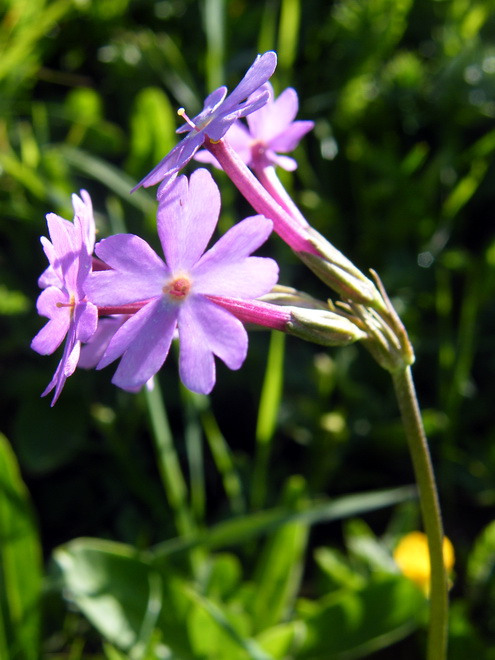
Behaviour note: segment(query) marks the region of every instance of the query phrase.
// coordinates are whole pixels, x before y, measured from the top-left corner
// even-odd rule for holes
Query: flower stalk
[[[391,373],[412,460],[418,490],[424,528],[428,539],[431,569],[429,634],[427,652],[427,660],[445,660],[447,652],[448,596],[448,578],[443,559],[443,542],[444,536],[438,494],[430,454],[418,404],[410,366]]]
[[[296,218],[294,210],[289,213],[286,202],[283,207],[265,188],[225,140],[216,141],[206,140],[204,145],[216,159],[237,188],[257,212],[272,220],[275,232],[286,242],[303,262],[324,282],[344,298],[383,310],[384,306],[381,296],[373,282],[362,273],[338,250],[306,222],[301,220],[300,211]],[[280,189],[276,197],[282,201]]]

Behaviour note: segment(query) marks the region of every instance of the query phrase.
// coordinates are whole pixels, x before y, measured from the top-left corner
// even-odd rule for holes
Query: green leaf
[[[27,492],[20,475],[16,459],[6,438],[0,434],[0,657],[11,660],[37,660],[39,656],[39,611],[38,604],[41,586],[41,550]]]
[[[327,502],[306,504],[301,510],[293,511],[286,507],[278,507],[231,519],[211,527],[205,532],[191,535],[186,538],[176,538],[158,545],[150,552],[151,558],[157,562],[172,554],[182,552],[199,545],[206,546],[213,549],[237,545],[274,531],[285,524],[299,522],[309,525],[337,520],[362,514],[366,512],[393,505],[415,497],[416,491],[414,487],[402,487],[395,489],[376,491],[347,496]]]
[[[271,655],[267,654],[256,641],[248,636],[248,621],[237,613],[228,613],[215,602],[202,596],[192,589],[188,589],[187,592],[191,601],[195,606],[189,614],[189,629],[195,652],[194,658],[207,658],[213,660],[273,660]]]
[[[485,527],[481,534],[477,538],[472,551],[469,557],[467,568],[467,575],[470,587],[476,590],[481,590],[486,589],[491,579],[493,583],[493,578],[495,566],[495,520]]]
[[[280,622],[290,610],[299,588],[303,567],[308,535],[308,525],[300,522],[294,522],[283,526],[270,537],[263,549],[255,571],[254,580],[256,584],[256,588],[252,611],[254,632],[259,632]],[[306,495],[305,483],[301,477],[293,477],[289,482],[283,497],[284,503],[287,507],[295,510],[305,504]]]
[[[357,591],[342,590],[320,600],[316,607],[311,607],[309,613],[303,617],[306,628],[305,638],[297,655],[298,660],[348,660],[367,656],[378,649],[388,646],[406,636],[416,627],[426,606],[426,600],[421,592],[412,582],[401,576],[395,576],[376,581]]]
[[[73,601],[106,640],[137,658],[146,653],[152,640],[155,628],[160,629],[165,644],[184,659],[192,657],[185,626],[185,615],[188,608],[188,601],[183,582],[173,569],[164,566],[160,575],[140,558],[131,546],[101,540],[80,538],[60,547],[54,553],[54,559],[61,573],[62,585]]]

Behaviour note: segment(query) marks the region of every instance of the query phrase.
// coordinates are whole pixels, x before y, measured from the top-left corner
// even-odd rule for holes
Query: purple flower
[[[191,160],[195,153],[202,145],[206,139],[217,141],[223,137],[230,127],[238,118],[246,116],[262,107],[267,102],[269,94],[267,90],[261,87],[271,76],[276,68],[277,56],[272,50],[262,55],[258,55],[256,59],[236,88],[227,97],[227,88],[223,86],[213,92],[206,98],[202,112],[176,131],[180,133],[187,132],[185,138],[135,187],[133,191],[141,186],[148,187],[162,182],[158,190],[158,197],[160,198],[182,168]]]
[[[97,368],[102,368],[122,356],[112,382],[125,389],[134,389],[146,383],[162,366],[167,356],[176,329],[179,335],[180,347],[179,369],[182,382],[190,389],[199,393],[210,393],[215,383],[215,354],[231,369],[239,369],[246,357],[248,340],[245,328],[235,316],[215,302],[215,296],[224,296],[240,299],[251,299],[267,293],[277,281],[279,267],[272,259],[249,256],[265,241],[272,229],[272,223],[263,216],[253,216],[235,225],[208,251],[204,252],[216,226],[220,209],[220,193],[210,174],[205,169],[199,169],[188,179],[184,176],[179,177],[167,196],[161,198],[158,211],[158,232],[166,260],[166,264],[143,239],[129,234],[113,236],[98,243],[95,252],[112,270],[94,272],[88,279],[86,290],[91,300],[101,306],[124,305],[146,300],[141,309],[125,322],[112,339]]]
[[[51,242],[43,236],[41,241],[51,269],[49,277],[53,283],[47,285],[38,298],[37,305],[38,313],[50,319],[32,341],[31,348],[43,355],[53,354],[67,336],[62,358],[52,379],[42,395],[46,395],[55,388],[55,393],[51,406],[55,404],[62,390],[66,380],[74,371],[77,365],[82,342],[87,342],[96,330],[98,318],[98,309],[91,303],[86,300],[83,285],[91,269],[91,257],[88,251],[88,235],[85,220],[76,212],[74,224],[52,213],[47,215],[47,221]]]
[[[294,150],[303,136],[315,126],[313,121],[294,121],[298,111],[298,97],[295,89],[287,88],[281,93],[278,98],[274,99],[272,84],[268,82],[262,87],[269,92],[269,98],[266,104],[255,112],[246,117],[248,128],[240,121],[236,121],[227,132],[226,138],[230,145],[247,165],[254,169],[261,168],[271,165],[277,165],[289,171],[297,169],[297,163],[294,159],[287,156],[281,156],[277,152],[288,153]],[[196,160],[211,163],[218,167],[218,162],[208,151],[204,150],[195,155]]]

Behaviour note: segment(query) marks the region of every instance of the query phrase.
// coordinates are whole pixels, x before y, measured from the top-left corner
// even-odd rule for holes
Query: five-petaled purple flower
[[[287,88],[275,100],[271,83],[268,82],[262,87],[269,92],[269,99],[265,105],[246,117],[247,127],[240,121],[236,121],[230,128],[225,136],[226,140],[248,166],[254,169],[258,169],[271,165],[279,166],[291,172],[297,168],[297,162],[291,157],[280,155],[293,151],[301,140],[314,126],[314,121],[302,120],[294,121],[298,111],[298,97],[296,91],[292,88]],[[207,150],[202,150],[195,155],[196,160],[213,164],[220,168],[217,160]]]
[[[193,391],[206,394],[212,390],[215,382],[214,354],[232,369],[239,369],[246,356],[248,340],[246,330],[240,321],[214,300],[217,295],[241,299],[257,298],[271,290],[278,278],[278,266],[272,259],[249,256],[265,241],[272,229],[272,222],[260,215],[248,218],[233,227],[208,251],[204,252],[216,226],[220,210],[220,193],[210,174],[205,169],[199,169],[188,179],[184,176],[179,177],[167,195],[160,200],[158,212],[158,232],[166,260],[166,264],[144,240],[134,235],[124,234],[109,237],[96,244],[95,253],[112,269],[91,273],[86,285],[87,296],[98,306],[125,305],[142,301],[144,305],[117,330],[97,368],[101,368],[122,357],[112,382],[124,389],[134,390],[143,385],[159,370],[167,357],[174,334],[177,329],[180,342],[179,370],[182,382]]]
[[[176,131],[180,133],[188,132],[185,137],[133,190],[141,186],[148,187],[162,182],[158,190],[158,199],[162,196],[179,172],[192,158],[198,149],[202,146],[206,139],[217,141],[221,139],[236,120],[246,116],[262,107],[268,101],[269,95],[268,90],[261,86],[271,77],[276,67],[277,57],[273,50],[258,56],[241,81],[228,97],[227,88],[223,86],[217,89],[206,98],[202,112]]]
[[[46,286],[39,296],[37,303],[38,313],[50,319],[33,339],[31,345],[34,350],[43,355],[53,354],[67,336],[62,358],[51,381],[41,396],[44,396],[55,388],[52,407],[57,400],[68,377],[74,372],[79,359],[81,342],[88,342],[97,328],[98,312],[97,307],[85,298],[84,283],[91,269],[91,233],[88,227],[88,211],[87,200],[81,201],[81,207],[77,201],[74,205],[76,212],[73,223],[51,213],[46,216],[51,242],[43,236],[41,241],[50,266],[44,273],[45,277],[42,285]]]

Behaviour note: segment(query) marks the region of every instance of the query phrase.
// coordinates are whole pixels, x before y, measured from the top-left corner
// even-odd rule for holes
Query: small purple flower
[[[285,89],[275,100],[271,83],[267,82],[263,87],[269,92],[269,98],[266,104],[255,112],[246,117],[248,128],[240,121],[236,121],[230,128],[225,136],[230,145],[247,165],[255,170],[271,165],[277,165],[291,172],[297,168],[297,162],[291,157],[278,155],[293,151],[303,136],[315,126],[313,121],[294,121],[298,111],[298,97],[296,91],[292,88]],[[211,163],[219,167],[218,161],[205,149],[195,155],[196,160]]]
[[[158,190],[158,199],[162,196],[177,174],[192,158],[197,150],[201,147],[206,139],[217,141],[221,139],[236,120],[246,116],[262,107],[267,102],[269,94],[267,90],[261,87],[271,76],[276,68],[277,56],[272,50],[262,55],[258,55],[256,59],[236,88],[227,97],[227,88],[223,86],[213,92],[206,98],[202,112],[176,131],[182,133],[187,132],[185,138],[135,187],[133,191],[141,186],[148,187],[162,182]]]
[[[87,282],[86,290],[91,300],[99,306],[125,305],[141,301],[147,301],[114,335],[97,368],[102,368],[122,356],[112,382],[124,389],[134,389],[146,383],[162,367],[177,329],[180,342],[179,370],[182,382],[193,391],[206,394],[212,390],[215,382],[215,354],[231,369],[239,369],[246,357],[248,340],[245,328],[237,318],[215,302],[215,296],[224,296],[240,299],[252,299],[267,293],[277,281],[279,266],[271,259],[250,256],[268,237],[272,229],[272,222],[259,215],[248,218],[233,227],[209,250],[205,250],[217,223],[220,210],[220,193],[210,174],[202,168],[193,173],[189,181],[184,175],[178,178],[166,197],[162,197],[159,204],[157,224],[166,263],[139,237],[128,234],[113,236],[99,242],[95,249],[97,255],[112,269],[92,273]]]
[[[92,303],[86,300],[83,285],[91,269],[91,257],[88,251],[88,232],[84,219],[76,212],[74,224],[52,213],[47,215],[47,221],[51,242],[43,236],[41,241],[51,269],[49,277],[53,283],[47,285],[38,298],[37,305],[38,313],[50,319],[32,341],[31,348],[43,355],[53,354],[67,336],[62,358],[52,379],[42,395],[46,395],[55,388],[55,393],[51,406],[55,404],[62,390],[66,380],[74,372],[79,359],[81,342],[87,342],[96,330],[98,318],[98,310]]]

